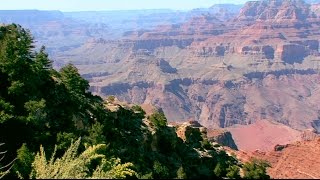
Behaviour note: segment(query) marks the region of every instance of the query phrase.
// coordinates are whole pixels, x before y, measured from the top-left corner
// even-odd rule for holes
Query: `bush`
[[[181,166],[177,171],[177,179],[186,179],[187,177],[186,173],[185,172],[183,167]]]
[[[32,170],[31,165],[34,160],[34,154],[30,152],[26,144],[24,143],[17,151],[17,158],[15,163],[13,167],[13,171],[17,173],[21,178],[28,178],[31,171]]]
[[[108,96],[107,99],[109,102],[113,103],[115,100],[115,96]]]
[[[241,178],[240,173],[240,168],[237,166],[235,165],[233,165],[228,168],[227,169],[228,173],[226,175],[228,178],[233,179],[239,179]]]
[[[243,168],[244,174],[244,178],[247,179],[270,179],[270,176],[267,174],[266,169],[269,167],[271,167],[269,163],[268,162],[263,160],[254,159],[250,162],[248,162],[244,164]]]
[[[168,178],[169,176],[169,170],[166,166],[162,165],[159,161],[155,161],[153,167],[154,174],[154,178],[158,179],[161,178]]]
[[[74,143],[72,143],[63,156],[60,158],[55,159],[55,151],[48,162],[43,147],[40,147],[40,152],[36,156],[34,161],[32,164],[33,169],[30,177],[38,179],[70,179],[87,178],[120,179],[135,175],[135,172],[130,168],[134,165],[131,163],[120,164],[120,159],[113,158],[108,161],[103,154],[99,154],[98,151],[106,149],[106,144],[102,144],[91,146],[79,155],[77,155],[77,151],[80,144],[80,138]],[[90,164],[96,160],[100,160],[100,162],[96,168],[89,169]]]
[[[154,113],[147,118],[152,122],[152,123],[154,126],[158,128],[165,127],[167,126],[167,120],[163,112],[156,112]]]

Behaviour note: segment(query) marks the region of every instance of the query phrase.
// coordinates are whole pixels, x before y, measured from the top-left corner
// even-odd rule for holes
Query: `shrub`
[[[36,155],[34,162],[32,164],[33,169],[30,177],[38,179],[64,179],[77,178],[75,179],[84,178],[109,178],[113,179],[126,178],[126,176],[132,176],[136,173],[130,168],[134,164],[130,163],[121,164],[119,159],[114,158],[109,160],[106,159],[104,155],[98,153],[98,151],[105,149],[107,147],[105,144],[101,144],[88,147],[86,150],[79,155],[77,155],[77,151],[80,144],[80,138],[74,143],[72,143],[63,156],[60,158],[55,159],[55,151],[48,162],[42,145],[40,148],[40,152]],[[94,160],[101,160],[97,167],[90,170],[89,167]]]
[[[250,162],[248,162],[244,164],[243,168],[244,174],[244,178],[247,179],[270,179],[270,176],[267,174],[266,169],[269,167],[271,167],[269,163],[268,162],[263,160],[254,159]]]

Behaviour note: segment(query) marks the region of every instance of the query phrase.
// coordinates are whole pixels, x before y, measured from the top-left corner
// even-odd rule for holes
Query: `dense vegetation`
[[[70,64],[58,70],[53,69],[43,46],[38,52],[34,50],[32,37],[28,31],[17,25],[0,26],[0,142],[6,143],[1,147],[7,150],[6,157],[0,161],[0,166],[5,167],[14,159],[14,163],[6,177],[35,178],[125,178],[183,178],[220,177],[239,178],[242,165],[237,159],[214,147],[208,142],[205,135],[197,131],[191,131],[186,141],[178,138],[174,127],[168,127],[166,118],[162,112],[157,112],[147,117],[140,106],[127,107],[115,104],[117,110],[111,110],[106,106],[111,105],[115,98],[109,98],[108,102],[97,96],[92,95],[88,90],[90,84],[80,76],[76,68]],[[257,166],[253,163],[245,166],[245,177],[251,178],[268,177],[265,173],[266,164]],[[0,172],[8,170],[0,168]]]

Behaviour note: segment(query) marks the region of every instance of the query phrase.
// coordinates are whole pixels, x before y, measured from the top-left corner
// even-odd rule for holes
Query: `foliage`
[[[153,179],[153,173],[151,172],[148,173],[141,176],[138,176],[139,179]]]
[[[12,104],[11,106],[10,103],[6,102],[0,97],[0,123],[2,123],[12,118],[13,118],[12,112],[13,108]]]
[[[102,144],[106,143],[106,138],[103,131],[104,127],[105,126],[98,122],[94,123],[96,124],[91,125],[93,126],[88,130],[88,136],[85,137],[85,142],[86,142],[91,145]]]
[[[34,161],[34,157],[35,155],[31,152],[30,151],[25,143],[17,150],[17,158],[15,163],[13,167],[13,171],[17,173],[21,178],[28,178],[32,168],[31,167],[32,162]]]
[[[112,103],[113,102],[115,101],[115,96],[108,96],[107,100]]]
[[[160,112],[156,112],[149,116],[148,119],[152,122],[155,127],[159,128],[167,126],[167,120],[163,112],[161,110]]]
[[[233,179],[239,179],[241,178],[240,174],[240,170],[239,166],[233,165],[231,167],[230,165],[227,169],[228,173],[226,175],[228,178]]]
[[[137,173],[130,168],[134,165],[131,163],[129,163],[121,164],[121,160],[118,158],[113,158],[109,160],[103,159],[102,160],[101,164],[95,169],[93,173],[92,178],[97,179],[103,178],[112,179],[123,179],[128,177],[133,176]]]
[[[223,171],[220,163],[218,163],[215,168],[214,171],[215,175],[218,175],[216,176],[221,177],[223,175],[222,172]]]
[[[186,173],[185,172],[183,167],[182,166],[178,169],[177,174],[177,179],[186,179],[187,177]]]
[[[266,170],[268,167],[271,167],[269,163],[265,161],[256,159],[254,159],[250,162],[248,162],[243,165],[244,177],[242,178],[249,179],[270,179],[270,177],[271,176],[267,175]]]
[[[80,138],[74,143],[72,143],[63,156],[60,158],[55,159],[55,153],[52,154],[51,159],[47,161],[45,152],[42,146],[40,148],[40,152],[35,156],[35,160],[32,164],[33,170],[30,176],[33,178],[40,179],[55,178],[53,179],[80,178],[118,178],[123,178],[134,175],[136,173],[129,168],[133,165],[130,163],[121,164],[119,159],[115,159],[107,160],[104,155],[98,152],[106,148],[106,144],[101,144],[88,147],[85,151],[78,155],[77,151],[79,147],[80,143]],[[89,165],[95,160],[100,160],[99,165],[94,169],[88,169]]]
[[[134,105],[134,107],[133,105],[131,109],[139,116],[139,118],[143,119],[145,117],[146,113],[142,108],[142,107],[138,105]]]
[[[73,133],[61,132],[63,133],[59,132],[57,135],[57,147],[56,145],[57,150],[64,150],[68,148],[70,146],[71,142],[72,142],[77,139],[76,135]]]
[[[154,174],[154,178],[158,179],[161,178],[168,178],[169,174],[169,170],[166,166],[162,165],[159,161],[155,161],[153,166]]]

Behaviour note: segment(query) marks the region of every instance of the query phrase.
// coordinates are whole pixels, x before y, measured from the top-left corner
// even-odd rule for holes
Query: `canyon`
[[[138,104],[150,104],[163,109],[169,121],[180,122],[188,120],[196,120],[208,128],[227,128],[236,125],[248,125],[261,120],[267,120],[280,123],[293,129],[300,131],[311,128],[318,130],[319,114],[318,96],[319,86],[319,57],[320,20],[314,10],[315,5],[311,5],[299,0],[282,1],[278,0],[269,0],[265,1],[251,1],[245,4],[237,15],[230,13],[224,17],[218,16],[208,11],[200,15],[196,15],[182,23],[158,25],[152,29],[126,32],[120,39],[112,40],[101,38],[92,38],[79,47],[71,49],[66,52],[57,52],[52,56],[61,62],[76,64],[83,76],[89,80],[92,92],[105,97],[115,94],[120,100]]]
[[[105,98],[111,95],[131,104],[138,104],[147,109],[151,106],[162,109],[170,123],[198,122],[208,129],[209,139],[237,149],[240,157],[242,152],[262,152],[263,156],[252,155],[270,160],[277,167],[277,163],[290,164],[288,157],[295,153],[310,151],[319,142],[316,138],[320,132],[320,56],[319,52],[320,30],[320,1],[286,0],[263,0],[261,1],[250,1],[242,5],[226,4],[188,11],[156,10],[99,12],[87,12],[31,11],[0,11],[0,19],[2,23],[18,23],[30,29],[36,40],[35,45],[46,44],[53,66],[58,69],[69,63],[76,65],[81,75],[89,81],[92,92]],[[279,167],[269,171],[275,177],[292,177],[288,175],[277,176]],[[294,175],[294,177],[308,178],[318,176],[316,172],[310,175]],[[285,146],[282,152],[273,150],[276,145]],[[300,172],[307,172],[303,168],[299,167]]]

